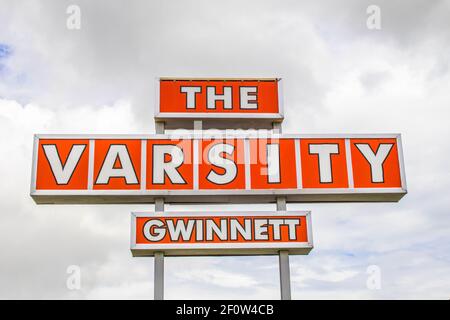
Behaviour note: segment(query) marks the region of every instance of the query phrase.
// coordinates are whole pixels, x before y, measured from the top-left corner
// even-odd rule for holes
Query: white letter
[[[79,6],[77,5],[71,5],[67,7],[66,12],[66,13],[71,15],[67,17],[66,23],[66,27],[70,30],[74,30],[77,29],[78,31],[81,27],[81,11]]]
[[[338,144],[309,144],[309,154],[318,154],[319,162],[319,167],[320,183],[332,183],[332,173],[331,154],[339,154]]]
[[[104,161],[99,174],[96,181],[96,184],[108,184],[111,177],[124,177],[127,184],[138,184],[138,180],[126,145],[110,145],[110,147]],[[114,168],[115,163],[118,159],[122,167],[118,168]]]
[[[153,175],[152,179],[154,184],[164,184],[165,180],[165,173],[168,176],[172,184],[184,184],[186,183],[178,171],[177,168],[182,165],[184,161],[184,157],[183,150],[179,147],[175,145],[158,145],[154,144],[153,147]],[[165,154],[169,154],[171,158],[169,162],[165,162]]]
[[[196,240],[198,241],[202,241],[203,239],[203,220],[199,219],[197,219],[196,222]]]
[[[184,220],[181,219],[177,220],[176,225],[174,225],[174,220],[167,220],[167,225],[171,239],[175,241],[178,241],[181,233],[181,235],[183,240],[186,241],[190,240],[193,229],[194,228],[195,220],[188,220],[187,223],[187,227],[185,224]]]
[[[155,219],[157,220],[150,220],[145,223],[143,228],[143,232],[146,239],[150,241],[155,242],[162,240],[165,236],[167,230],[163,227],[164,223],[160,220]],[[152,230],[152,227],[156,227],[154,228]]]
[[[251,228],[251,220],[249,219],[244,219],[244,227],[242,227],[242,226],[237,219],[231,219],[230,222],[230,236],[231,240],[237,240],[238,238],[237,233],[239,232],[240,235],[246,240],[251,240],[252,231]]]
[[[240,108],[243,109],[256,109],[258,108],[257,101],[256,92],[257,94],[257,88],[255,87],[240,87]],[[255,93],[251,95],[250,94],[250,93]]]
[[[266,219],[254,219],[254,225],[255,233],[254,240],[268,240],[267,228],[267,224],[268,220]]]
[[[223,87],[223,91],[224,93],[222,95],[218,94],[216,95],[215,91],[216,87],[207,87],[207,109],[216,109],[216,104],[215,104],[217,100],[223,100],[224,102],[224,109],[232,109],[232,88],[230,87]]]
[[[208,162],[218,167],[225,169],[225,173],[221,175],[217,174],[213,169],[209,172],[206,178],[210,181],[215,184],[223,185],[229,183],[235,179],[237,174],[237,168],[236,164],[232,160],[222,157],[222,153],[227,153],[228,155],[232,155],[234,151],[234,146],[229,144],[219,143],[210,148],[208,155]]]
[[[206,221],[206,240],[213,240],[213,232],[217,235],[220,240],[227,240],[227,220],[225,219],[220,219],[220,227],[217,226],[213,220],[209,219],[207,220]]]
[[[273,226],[273,239],[276,240],[280,240],[281,238],[280,226],[285,223],[283,219],[269,219],[269,222],[267,222]]]
[[[268,177],[268,183],[280,183],[280,169],[279,148],[279,144],[267,144],[267,163],[268,167],[267,171]]]
[[[181,92],[187,94],[186,107],[188,109],[195,109],[196,107],[196,93],[200,93],[201,91],[201,87],[193,87],[195,86],[190,87],[182,86],[181,88]]]
[[[383,164],[387,157],[393,145],[394,144],[380,144],[376,154],[373,152],[369,144],[356,144],[356,146],[363,155],[369,163],[371,167],[371,178],[373,183],[384,182]]]
[[[60,159],[59,154],[57,150],[56,145],[42,145],[43,149],[47,159],[50,165],[51,170],[55,178],[58,185],[66,185],[69,181],[84,151],[87,145],[73,145],[66,160],[64,166]]]
[[[292,240],[296,240],[296,226],[301,224],[299,219],[285,219],[285,225],[286,223],[289,227],[289,239]]]
[[[375,5],[369,5],[367,8],[366,13],[371,15],[367,18],[366,25],[368,29],[375,29],[380,30],[381,28],[381,11],[379,6]]]

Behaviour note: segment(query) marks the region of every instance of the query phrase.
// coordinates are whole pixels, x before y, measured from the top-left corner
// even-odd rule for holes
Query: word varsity
[[[400,139],[399,135],[358,135],[336,136],[288,135],[265,139],[242,136],[222,138],[203,136],[197,138],[190,136],[173,138],[164,135],[146,136],[59,136],[48,135],[35,137],[33,174],[31,196],[39,203],[75,203],[86,201],[91,203],[138,202],[153,202],[154,198],[164,196],[174,202],[189,202],[193,201],[218,202],[238,201],[245,198],[260,202],[273,202],[278,193],[286,196],[288,201],[398,201],[406,192]]]

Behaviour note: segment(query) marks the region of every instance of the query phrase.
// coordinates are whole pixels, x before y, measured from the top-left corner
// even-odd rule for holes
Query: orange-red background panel
[[[371,139],[351,139],[351,148],[354,184],[355,188],[380,188],[401,187],[401,179],[399,163],[397,143],[396,139],[384,139],[375,138]],[[384,178],[384,182],[376,183],[372,183],[371,168],[369,163],[355,145],[361,143],[368,144],[375,153],[381,143],[390,143],[394,144],[383,164]]]
[[[276,80],[272,81],[214,81],[196,80],[190,81],[174,80],[160,80],[160,112],[177,113],[232,113],[279,113],[278,98],[278,85]],[[223,94],[223,87],[232,87],[232,109],[224,109],[222,101],[216,101],[216,109],[207,109],[207,99],[206,94],[208,85],[216,87],[215,94]],[[258,109],[240,109],[240,86],[252,86],[257,87],[256,100],[258,105]],[[181,92],[181,86],[194,86],[201,87],[201,92],[196,94],[196,109],[186,109],[186,93]]]
[[[294,139],[250,139],[250,161],[251,183],[251,189],[293,189],[297,188],[295,156],[295,144]],[[269,183],[267,173],[268,169],[267,160],[267,144],[278,144],[280,145],[279,149],[280,163],[280,183]]]
[[[118,139],[108,140],[98,139],[100,140],[95,140],[94,163],[94,179],[93,190],[117,190],[140,189],[141,158],[141,140]],[[108,151],[111,145],[126,145],[136,175],[139,182],[138,184],[127,184],[124,177],[110,177],[108,184],[95,184]]]
[[[303,188],[348,188],[348,176],[346,160],[345,141],[344,139],[300,139],[301,158],[302,170],[302,176]],[[331,183],[320,183],[319,162],[319,155],[309,153],[309,144],[338,144],[338,150],[339,154],[332,154],[331,157],[332,179]]]
[[[147,190],[157,189],[160,190],[188,189],[193,189],[193,140],[189,139],[178,140],[166,139],[160,139],[156,140],[147,140],[147,152],[146,175],[146,186]],[[184,184],[173,184],[167,175],[165,175],[165,184],[153,184],[153,145],[157,144],[166,145],[176,145],[182,149],[184,156],[184,162],[177,169],[180,174],[186,183]],[[170,156],[167,156],[165,161],[170,161]]]
[[[87,189],[88,179],[89,140],[82,139],[84,140],[50,139],[39,140],[38,157],[36,172],[36,190],[83,190]],[[63,166],[65,164],[71,149],[73,145],[82,144],[86,146],[70,179],[66,185],[58,185],[52,171],[42,146],[48,144],[55,144]]]
[[[199,189],[245,189],[245,174],[244,151],[244,139],[216,139],[210,141],[206,140],[200,141],[199,152]],[[237,165],[237,173],[235,179],[229,183],[221,185],[210,182],[207,177],[211,170],[215,171],[217,174],[221,175],[225,173],[225,169],[211,164],[208,160],[208,153],[211,147],[220,143],[228,144],[234,146],[234,151],[232,155],[226,153],[222,153],[221,157],[232,160]]]
[[[175,217],[156,217],[158,218],[140,217],[136,217],[136,244],[151,244],[180,243],[209,243],[213,244],[222,243],[268,243],[291,242],[308,242],[307,227],[307,221],[305,216],[259,216],[255,217],[249,216],[236,216],[230,217],[220,216],[184,217]],[[244,219],[292,219],[300,219],[300,225],[296,225],[296,240],[289,240],[289,230],[287,226],[282,226],[280,229],[280,236],[281,240],[273,240],[273,226],[268,224],[267,231],[269,236],[268,240],[254,240],[254,232],[252,235],[252,241],[246,240],[237,232],[237,240],[231,240],[230,233],[230,229],[228,228],[228,240],[220,240],[215,233],[212,240],[206,240],[205,231],[205,220],[213,220],[220,227],[220,219],[228,219],[227,223],[229,228],[229,221],[231,218],[236,219],[243,227],[244,223]],[[146,222],[153,219],[157,219],[162,221],[173,220],[175,225],[178,220],[184,220],[186,222],[191,219],[196,220],[203,220],[203,240],[197,241],[195,237],[196,231],[196,227],[194,223],[193,231],[189,240],[185,240],[180,236],[177,241],[172,241],[170,238],[168,229],[166,227],[166,235],[162,240],[155,242],[149,241],[144,235],[143,228]],[[254,225],[254,221],[252,221],[252,229]]]

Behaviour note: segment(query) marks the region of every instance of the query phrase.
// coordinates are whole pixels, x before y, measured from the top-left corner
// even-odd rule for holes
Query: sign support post
[[[289,251],[285,250],[279,250],[279,264],[280,282],[281,300],[291,300],[291,291],[290,274],[289,255]],[[286,197],[277,197],[276,201],[277,211],[287,211]],[[274,133],[278,134],[282,134],[282,126],[280,122],[273,122],[272,124]]]
[[[154,257],[154,300],[164,300],[164,252],[155,252]],[[164,212],[164,198],[159,198],[155,200],[155,212]]]
[[[164,300],[164,253],[162,252],[155,252],[154,257],[154,300]]]
[[[154,300],[164,300],[164,252],[155,252],[154,257]],[[164,212],[164,198],[156,198],[155,201],[155,212]],[[164,134],[165,130],[165,126],[164,122],[155,122],[155,130],[157,134]]]
[[[289,255],[289,251],[285,250],[281,250],[280,252],[279,250],[279,259],[280,277],[281,299],[282,300],[291,300],[291,291],[290,276]]]
[[[289,251],[285,250],[279,250],[279,264],[280,282],[281,300],[291,300],[291,291],[290,276],[289,255]],[[277,205],[277,211],[287,211],[286,201],[286,197],[278,197],[276,205]]]

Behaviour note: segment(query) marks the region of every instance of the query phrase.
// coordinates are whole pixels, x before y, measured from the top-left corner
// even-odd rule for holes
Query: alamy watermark
[[[66,286],[68,290],[80,290],[81,288],[81,268],[77,265],[71,265],[67,267],[66,272],[68,275],[66,282]]]
[[[366,272],[368,276],[366,283],[367,289],[372,290],[380,290],[381,288],[381,268],[377,265],[369,265],[366,270]]]
[[[375,5],[369,5],[366,10],[366,12],[368,15],[366,22],[366,25],[368,29],[373,30],[381,30],[381,9],[379,6]]]
[[[81,29],[81,10],[79,6],[77,5],[69,5],[66,10],[66,14],[68,15],[66,21],[66,25],[67,29],[72,30],[77,30]]]

